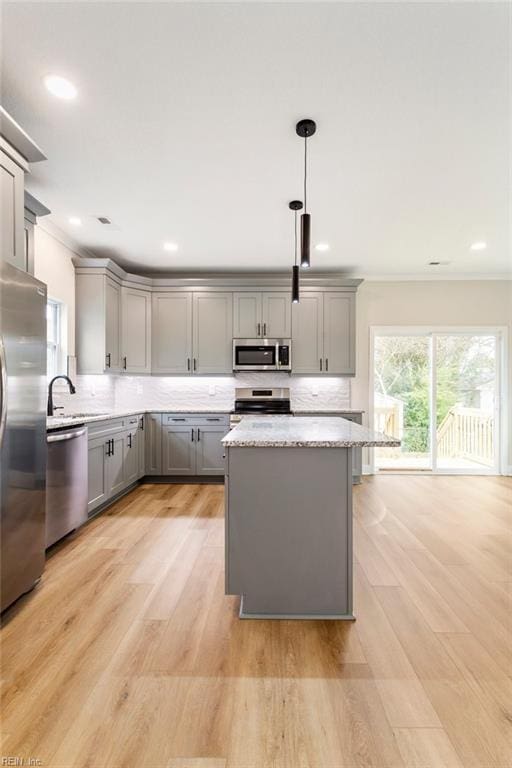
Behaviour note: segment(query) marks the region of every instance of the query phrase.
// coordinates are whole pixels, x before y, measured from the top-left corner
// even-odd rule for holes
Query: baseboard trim
[[[203,475],[199,476],[155,475],[148,475],[150,476],[145,476],[138,482],[146,484],[157,483],[166,484],[224,484],[224,475]]]

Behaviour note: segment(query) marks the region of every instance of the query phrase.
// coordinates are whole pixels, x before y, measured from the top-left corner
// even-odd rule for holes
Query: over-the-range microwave
[[[239,371],[291,371],[291,339],[282,339],[259,338],[255,339],[233,339],[233,371]]]

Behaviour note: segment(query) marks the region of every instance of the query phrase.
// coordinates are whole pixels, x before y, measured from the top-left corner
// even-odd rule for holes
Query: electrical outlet
[[[216,388],[214,384],[210,384],[212,385],[209,385],[209,396],[214,396],[216,392]]]
[[[317,397],[318,395],[318,386],[315,384],[313,384],[311,388],[311,392],[312,396]]]

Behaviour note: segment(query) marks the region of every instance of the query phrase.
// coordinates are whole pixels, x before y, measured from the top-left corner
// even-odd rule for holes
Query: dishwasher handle
[[[47,442],[49,443],[65,441],[80,437],[86,433],[86,429],[78,430],[67,432],[51,434],[47,435]]]

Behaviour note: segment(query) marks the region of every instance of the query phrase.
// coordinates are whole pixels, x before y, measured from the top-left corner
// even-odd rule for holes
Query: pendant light
[[[299,266],[297,263],[298,248],[297,247],[297,211],[301,210],[303,206],[302,202],[297,200],[289,202],[289,208],[294,211],[294,264],[292,268],[292,303],[299,303]]]
[[[310,215],[307,211],[307,139],[314,135],[316,131],[316,123],[311,119],[303,119],[296,124],[296,132],[299,137],[304,138],[304,212],[301,217],[301,266],[305,268],[310,268],[310,250],[311,228]]]

